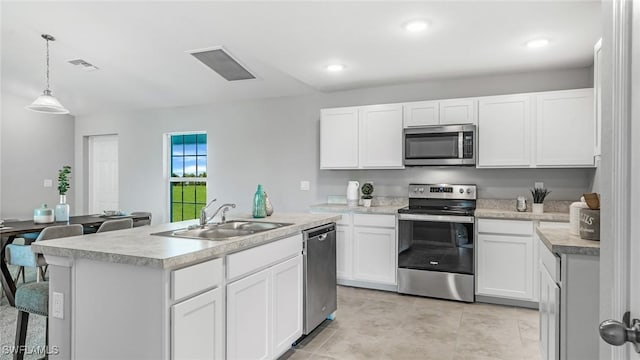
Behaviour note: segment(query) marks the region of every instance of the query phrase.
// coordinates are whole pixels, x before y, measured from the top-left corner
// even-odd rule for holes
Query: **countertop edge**
[[[545,232],[545,229],[537,226],[535,230],[539,238],[552,253],[559,255],[567,254],[568,255],[577,255],[600,256],[600,246],[583,246],[577,245],[557,244],[552,241]],[[568,229],[566,236],[568,237],[573,236],[568,233]],[[591,241],[589,240],[585,240],[579,239],[582,241]]]

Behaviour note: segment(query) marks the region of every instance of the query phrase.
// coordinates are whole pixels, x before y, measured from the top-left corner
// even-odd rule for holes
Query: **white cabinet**
[[[593,89],[580,89],[576,90],[547,92],[536,95],[536,157],[535,162],[537,166],[594,166],[595,129]]]
[[[403,141],[402,126],[402,105],[397,104],[325,109],[321,109],[320,132],[320,169],[355,169],[378,168],[403,168],[403,158],[402,145]]]
[[[354,279],[365,281],[394,285],[396,284],[396,262],[397,257],[395,228],[382,228],[354,226],[353,241],[354,246],[353,251],[354,256],[353,271],[353,275]]]
[[[538,277],[536,273],[537,263],[533,235],[533,221],[478,219],[477,265],[477,285],[476,294],[480,295],[518,300],[536,301],[535,281]]]
[[[477,167],[528,167],[531,163],[530,155],[531,115],[530,103],[531,95],[519,95],[499,96],[480,98],[478,108],[478,126],[477,130],[478,158]]]
[[[359,159],[358,135],[359,124],[357,107],[344,107],[346,108],[321,109],[320,134],[320,165],[321,169],[357,168]]]
[[[262,271],[227,285],[227,359],[270,359],[270,328],[272,316],[272,311],[270,298],[271,284],[271,277],[270,268]]]
[[[403,168],[403,160],[402,106],[397,104],[389,105],[377,105],[361,107],[359,110],[359,168]]]
[[[227,278],[236,280],[227,285],[227,359],[276,359],[290,348],[291,344],[302,335],[303,297],[303,272],[302,241],[301,234],[227,256]]]
[[[594,138],[595,144],[594,156],[601,156],[602,119],[602,50],[601,52],[602,44],[602,38],[594,45],[594,115],[596,124],[595,129],[595,134]]]
[[[338,284],[384,290],[395,290],[397,265],[396,215],[372,214],[343,214],[343,219],[337,226],[337,276]]]
[[[222,295],[219,287],[172,306],[171,311],[171,358],[176,360],[185,359],[224,359],[223,334],[222,326],[224,317],[222,311]]]
[[[452,99],[432,101],[425,101],[406,103],[402,106],[404,115],[403,124],[405,128],[410,127],[437,125],[464,124],[475,124],[477,117],[476,104],[477,100],[472,98],[467,98],[463,99]]]
[[[453,124],[474,124],[477,122],[476,99],[469,98],[467,99],[455,99],[443,100],[439,102],[440,124],[446,125]]]
[[[541,260],[539,266],[540,288],[539,313],[540,319],[539,323],[540,331],[540,354],[542,360],[559,360],[559,344],[558,340],[559,336],[560,316],[560,288],[549,271],[545,267]],[[546,247],[541,251],[546,251],[550,253]]]

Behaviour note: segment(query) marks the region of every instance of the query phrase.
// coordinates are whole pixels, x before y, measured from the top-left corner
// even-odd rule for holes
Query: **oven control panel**
[[[423,198],[446,199],[469,199],[476,200],[476,185],[462,185],[440,184],[409,184],[409,198]]]

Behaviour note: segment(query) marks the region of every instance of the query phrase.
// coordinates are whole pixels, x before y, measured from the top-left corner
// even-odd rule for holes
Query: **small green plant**
[[[545,201],[544,200],[551,192],[550,190],[543,188],[537,188],[533,189],[530,189],[531,192],[533,197],[533,202],[536,204],[541,204]]]
[[[362,199],[371,199],[373,198],[372,194],[374,190],[374,188],[372,184],[370,183],[364,183],[361,188],[362,195]]]
[[[67,192],[70,187],[69,178],[70,173],[71,175],[71,167],[67,165],[65,165],[59,170],[58,181],[58,190],[60,195],[66,195]]]

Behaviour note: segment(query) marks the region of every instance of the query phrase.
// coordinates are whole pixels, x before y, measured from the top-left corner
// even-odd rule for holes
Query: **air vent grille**
[[[212,50],[190,52],[194,57],[213,70],[228,81],[237,81],[242,80],[255,79],[256,77],[252,74],[229,54],[229,53],[222,48],[210,49]]]
[[[72,64],[72,65],[80,67],[83,71],[94,71],[99,69],[98,67],[82,59],[75,59],[73,60],[69,60],[68,63]]]

